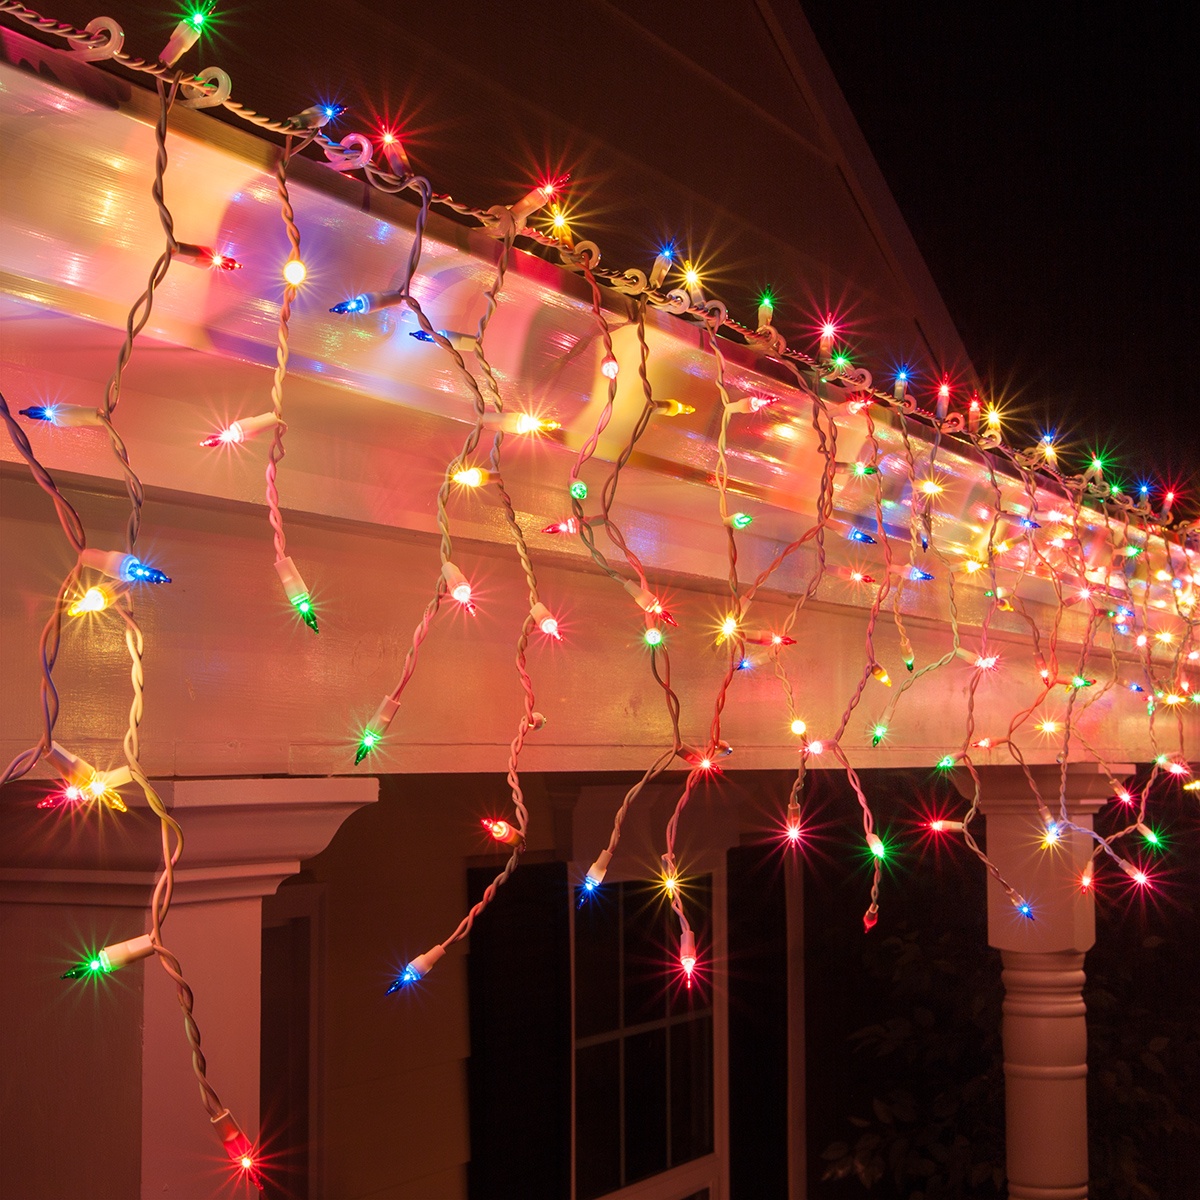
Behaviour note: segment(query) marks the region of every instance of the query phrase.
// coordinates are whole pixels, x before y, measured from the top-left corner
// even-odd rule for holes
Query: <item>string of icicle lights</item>
[[[408,308],[419,326],[413,335],[449,359],[474,415],[462,446],[447,462],[435,499],[441,561],[396,682],[356,734],[355,764],[366,762],[389,736],[426,641],[444,607],[472,613],[477,602],[468,571],[454,555],[452,511],[460,492],[483,489],[498,499],[528,595],[528,609],[515,638],[514,661],[522,698],[506,763],[512,811],[483,821],[493,839],[510,849],[503,868],[453,931],[398,971],[391,992],[417,983],[471,927],[519,863],[529,828],[518,766],[526,739],[543,725],[526,656],[532,638],[562,638],[504,480],[504,439],[547,432],[556,422],[511,406],[486,354],[487,335],[517,243],[543,246],[586,280],[603,355],[607,399],[562,484],[563,516],[541,532],[579,538],[593,564],[631,604],[672,734],[615,812],[610,838],[579,882],[581,902],[602,886],[630,808],[646,786],[682,760],[687,773],[663,838],[661,883],[678,923],[678,970],[689,988],[703,954],[689,921],[675,841],[690,799],[717,776],[732,749],[721,732],[740,672],[767,666],[780,681],[781,717],[799,749],[799,765],[779,826],[786,847],[803,843],[805,772],[825,755],[844,770],[861,808],[864,847],[872,866],[865,929],[878,919],[881,875],[892,848],[877,830],[868,797],[844,744],[862,708],[872,745],[884,743],[900,703],[928,676],[964,659],[970,672],[963,737],[935,765],[967,773],[971,798],[959,816],[931,819],[929,833],[958,837],[1005,889],[1019,918],[1035,920],[1038,898],[1022,895],[1002,876],[972,835],[981,800],[977,758],[1003,751],[1024,768],[1048,851],[1073,830],[1093,843],[1077,885],[1090,890],[1104,862],[1141,888],[1153,885],[1148,858],[1162,843],[1146,812],[1149,792],[1160,776],[1195,791],[1185,745],[1184,711],[1200,703],[1196,626],[1200,581],[1198,525],[1174,521],[1174,494],[1125,493],[1111,482],[1099,457],[1068,476],[1051,437],[1018,449],[1003,438],[1001,413],[972,393],[960,412],[949,379],[937,382],[930,411],[918,409],[907,368],[882,387],[848,356],[835,320],[822,324],[813,355],[790,348],[774,326],[774,299],[764,294],[752,325],[739,324],[668,245],[647,270],[602,268],[596,243],[574,238],[560,181],[546,181],[512,204],[479,209],[458,203],[415,173],[395,132],[328,137],[339,108],[318,104],[280,123],[234,102],[228,74],[216,67],[192,75],[176,65],[202,34],[212,13],[202,8],[182,19],[156,62],[125,55],[123,30],[107,17],[79,30],[2,0],[0,12],[66,42],[82,56],[153,76],[158,100],[153,196],[165,243],[129,313],[114,371],[97,406],[29,404],[18,413],[35,427],[104,431],[125,481],[130,507],[124,549],[91,549],[81,519],[39,460],[25,429],[0,396],[0,414],[17,449],[53,503],[75,559],[39,637],[41,736],[0,774],[4,783],[46,763],[62,780],[40,803],[45,808],[126,807],[120,789],[137,785],[163,826],[163,864],[149,909],[149,931],[91,954],[65,977],[92,979],[153,956],[175,981],[203,1103],[235,1170],[261,1190],[265,1182],[259,1154],[209,1082],[189,986],[163,935],[184,835],[140,767],[144,642],[133,608],[141,589],[171,583],[165,572],[137,556],[144,493],[115,420],[123,376],[163,280],[176,261],[227,272],[242,266],[220,249],[180,241],[167,200],[168,120],[172,106],[224,107],[255,127],[283,136],[274,179],[288,244],[269,409],[237,419],[202,442],[213,449],[269,435],[264,480],[275,570],[297,617],[317,634],[317,603],[287,551],[279,487],[287,426],[284,407],[292,303],[307,281],[301,227],[288,187],[289,165],[306,147],[319,147],[335,171],[358,171],[375,189],[416,197],[415,237],[397,287],[338,300],[329,311],[351,321],[388,307]],[[687,417],[695,409],[651,391],[645,321],[651,307],[695,324],[711,357],[713,400],[721,416],[715,445],[713,514],[724,530],[729,586],[717,639],[723,662],[706,729],[685,736],[684,703],[672,685],[671,640],[677,621],[620,528],[620,474],[653,421]],[[722,343],[734,340],[784,367],[805,403],[820,462],[813,522],[750,579],[739,573],[739,539],[754,518],[732,503],[726,449],[731,424],[780,403],[767,393],[736,394],[727,386]],[[132,693],[122,766],[100,770],[54,741],[60,705],[54,679],[64,619],[106,612],[114,615],[130,656]],[[870,595],[861,668],[838,720],[828,730],[809,730],[788,671],[788,649],[802,639],[801,610],[828,576],[838,576]],[[428,214],[434,205],[476,223],[497,241],[496,263],[478,326],[468,333],[437,329],[414,295]],[[986,537],[968,554],[939,544],[935,519],[944,485],[936,456],[948,436],[979,450],[993,498]],[[1079,729],[1079,715],[1117,689],[1144,708],[1155,759],[1148,781],[1135,795],[1096,754]],[[1028,628],[1028,660],[1006,659],[1005,670],[1028,670],[1029,696],[1004,729],[985,734],[976,729],[975,693],[1002,664],[989,633],[1000,612],[1014,614]],[[1106,837],[1073,823],[1067,808],[1067,752],[1077,743],[1102,765],[1125,819]],[[903,620],[906,590],[944,585],[950,642],[941,657],[919,664]],[[751,606],[782,565],[805,547],[818,566],[778,625],[757,625]],[[598,461],[595,452],[614,411],[620,372],[638,373],[643,406],[613,462]],[[1059,795],[1041,795],[1018,738],[1032,732],[1058,743],[1062,770]],[[961,640],[955,580],[979,575],[989,601],[977,640]],[[888,535],[882,482],[898,460],[909,511],[907,539]],[[615,295],[637,331],[637,356],[618,360],[604,294]],[[838,414],[844,410],[866,422],[864,448],[850,462],[838,459]],[[1040,625],[1027,610],[1022,586],[1036,578],[1053,586],[1056,614]],[[1059,651],[1060,623],[1072,605],[1087,615],[1085,635],[1072,661]],[[872,413],[888,409],[902,436],[902,454],[884,456]],[[851,521],[835,516],[835,490],[845,482],[858,487],[862,512]],[[1079,529],[1101,521],[1108,530],[1103,561],[1089,556]],[[841,552],[866,546],[880,556],[875,579]],[[905,668],[898,687],[881,661],[896,648]],[[1003,498],[1015,479],[1021,500]]]

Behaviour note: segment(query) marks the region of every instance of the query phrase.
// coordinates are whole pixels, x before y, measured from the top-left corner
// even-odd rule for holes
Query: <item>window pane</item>
[[[670,1026],[671,1157],[671,1166],[711,1153],[713,1145],[712,1020],[710,1016]]]
[[[626,1183],[630,1183],[667,1169],[666,1104],[666,1029],[658,1029],[629,1037],[625,1041]]]
[[[586,898],[575,914],[575,1034],[578,1039],[616,1030],[619,1023],[619,993],[620,985],[618,946],[620,930],[618,896],[615,888],[600,891]]]
[[[675,920],[657,886],[627,883],[624,887],[624,907],[625,1027],[634,1026],[648,1021],[664,1019],[666,1013],[667,968],[672,952],[668,949],[669,923]]]
[[[615,1041],[578,1049],[576,1054],[576,1175],[578,1200],[590,1200],[620,1187],[619,1064],[619,1042]]]

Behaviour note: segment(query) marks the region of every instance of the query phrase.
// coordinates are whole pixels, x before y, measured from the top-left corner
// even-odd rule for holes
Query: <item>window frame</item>
[[[695,873],[711,876],[711,944],[705,965],[705,986],[711,988],[711,1010],[713,1045],[713,1152],[602,1195],[596,1200],[682,1200],[707,1187],[712,1200],[726,1200],[729,1194],[727,990],[725,984],[727,917],[727,880],[723,853],[715,861],[698,864]],[[570,1027],[570,1200],[577,1200],[576,1107],[577,1084],[576,1071],[576,903],[574,887],[569,895]],[[645,876],[614,861],[604,883],[645,883]],[[588,864],[574,863],[573,879],[581,880]]]

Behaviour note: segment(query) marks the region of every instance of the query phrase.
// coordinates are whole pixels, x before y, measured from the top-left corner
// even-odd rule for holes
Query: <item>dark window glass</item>
[[[590,1200],[621,1187],[619,1041],[614,1040],[580,1048],[576,1051],[576,1180],[578,1200]]]
[[[631,1183],[667,1169],[666,1105],[667,1093],[667,1030],[662,1027],[627,1037],[624,1042],[625,1064],[624,1094],[625,1100],[625,1184]]]
[[[670,1157],[672,1166],[713,1152],[712,1018],[705,1016],[693,1021],[674,1024],[670,1027],[671,1126],[670,1135]]]
[[[577,1038],[585,1038],[594,1034],[616,1030],[620,1022],[619,1002],[621,977],[619,960],[620,946],[620,895],[615,889],[602,891],[586,899],[575,915],[575,1029]]]
[[[687,882],[684,895],[686,910],[697,939],[698,965],[692,988],[686,987],[678,963],[678,925],[660,886],[614,882],[584,900],[575,912],[576,1182],[579,1200],[590,1200],[713,1151],[713,1025],[711,1013],[711,878]]]

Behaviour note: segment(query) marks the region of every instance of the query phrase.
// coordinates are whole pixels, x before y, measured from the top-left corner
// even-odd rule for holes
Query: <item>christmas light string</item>
[[[160,938],[183,838],[139,766],[139,730],[143,707],[142,640],[125,586],[151,577],[133,556],[144,495],[112,420],[125,366],[173,255],[229,271],[238,265],[207,249],[177,242],[162,194],[167,114],[178,87],[193,105],[219,103],[253,125],[285,137],[276,177],[291,250],[281,315],[271,413],[234,423],[214,444],[273,429],[266,488],[278,562],[287,559],[275,476],[283,448],[282,397],[291,302],[303,278],[299,236],[287,192],[287,164],[310,143],[318,146],[335,170],[359,170],[381,192],[417,191],[420,202],[404,284],[396,292],[359,294],[332,310],[352,315],[399,303],[413,309],[423,337],[450,355],[472,399],[476,419],[461,451],[448,465],[437,498],[442,563],[436,591],[415,630],[399,681],[363,733],[358,761],[378,744],[395,714],[425,638],[446,594],[471,604],[471,585],[452,560],[448,506],[453,486],[494,481],[528,586],[530,607],[517,640],[516,661],[524,705],[507,763],[515,820],[490,822],[494,838],[513,847],[507,863],[449,938],[406,966],[395,986],[418,979],[462,936],[517,865],[528,823],[517,765],[526,734],[541,724],[524,656],[534,628],[557,632],[557,622],[539,600],[533,565],[500,468],[502,436],[526,419],[505,409],[498,382],[483,351],[483,337],[499,295],[509,254],[519,238],[556,251],[564,265],[585,275],[603,341],[608,397],[568,479],[573,525],[593,561],[631,595],[643,610],[652,673],[663,692],[674,738],[622,800],[608,844],[584,878],[584,892],[599,886],[619,841],[622,822],[639,793],[682,755],[691,765],[666,832],[663,883],[680,924],[679,958],[689,982],[698,956],[681,898],[675,849],[679,821],[695,788],[711,778],[728,747],[721,737],[723,710],[752,632],[744,623],[751,601],[786,558],[811,541],[817,564],[765,652],[781,682],[789,727],[801,740],[799,767],[788,798],[785,828],[793,844],[802,830],[800,804],[809,759],[827,749],[844,770],[859,803],[873,868],[867,929],[877,918],[881,869],[888,852],[842,741],[872,679],[890,680],[874,649],[877,620],[888,597],[907,673],[875,723],[871,740],[882,743],[903,697],[926,676],[963,657],[971,666],[963,743],[938,765],[966,768],[972,792],[962,820],[933,822],[958,834],[1003,886],[1022,916],[1033,917],[1034,905],[1007,885],[970,833],[982,795],[975,750],[1006,752],[1023,768],[1051,848],[1070,830],[1087,835],[1094,848],[1079,885],[1094,887],[1093,863],[1103,854],[1140,887],[1151,877],[1115,848],[1137,832],[1154,848],[1160,840],[1145,820],[1148,796],[1159,777],[1187,778],[1183,709],[1199,699],[1186,671],[1195,659],[1197,522],[1171,527],[1175,495],[1168,491],[1154,513],[1146,487],[1132,498],[1108,481],[1098,457],[1078,476],[1063,475],[1052,436],[1020,451],[1002,441],[999,415],[972,396],[966,417],[950,410],[951,384],[943,379],[933,413],[921,413],[909,391],[907,368],[886,392],[836,347],[836,327],[827,321],[817,358],[789,348],[774,326],[774,299],[762,298],[756,327],[743,326],[702,293],[698,273],[683,263],[683,286],[661,291],[675,258],[664,250],[649,272],[601,270],[595,243],[575,243],[560,209],[551,209],[551,234],[527,224],[556,191],[543,184],[515,205],[481,210],[459,204],[414,175],[398,137],[385,134],[380,149],[395,173],[374,165],[374,143],[357,133],[334,142],[323,133],[336,106],[319,105],[282,123],[259,116],[229,98],[228,77],[213,67],[187,80],[172,65],[199,35],[205,16],[182,20],[157,65],[123,55],[119,27],[105,18],[80,32],[2,0],[0,12],[155,78],[160,100],[154,195],[168,244],[127,320],[126,339],[99,413],[62,413],[62,424],[103,424],[122,469],[131,503],[126,555],[87,550],[79,517],[52,484],[4,403],[4,421],[40,486],[49,493],[79,560],[59,592],[41,641],[44,739],[11,763],[0,782],[25,774],[40,758],[79,763],[52,743],[59,702],[52,678],[64,612],[76,593],[84,565],[115,574],[113,606],[125,622],[133,691],[125,749],[128,770],[162,823],[164,865],[151,904],[152,934],[111,949],[122,963],[154,952],[177,984],[205,1105],[228,1147],[244,1148],[241,1165],[260,1183],[252,1150],[208,1086],[186,983]],[[708,739],[695,750],[684,742],[661,624],[673,623],[613,516],[620,473],[655,413],[682,414],[686,406],[652,397],[643,317],[649,305],[698,323],[703,328],[721,408],[714,479],[726,540],[730,594],[725,667],[715,695]],[[811,406],[811,423],[823,463],[814,521],[746,588],[739,582],[737,532],[750,523],[750,514],[729,512],[727,442],[730,415],[754,409],[753,400],[729,395],[718,337],[730,332],[790,373]],[[816,740],[800,715],[780,650],[828,574],[826,536],[834,527],[837,424],[833,409],[842,406],[864,418],[868,456],[848,468],[871,487],[877,538],[851,524],[850,541],[879,544],[885,569],[881,582],[849,570],[852,584],[877,587],[867,616],[864,667],[831,737]],[[432,203],[475,221],[502,243],[497,272],[474,340],[436,330],[410,292]],[[1149,734],[1157,757],[1138,797],[1127,792],[1079,730],[1078,717],[1118,688],[1118,638],[1140,628],[1136,641],[1145,688]],[[614,411],[618,365],[601,300],[601,286],[629,297],[635,309],[644,400],[642,413],[600,490],[601,514],[587,518],[582,473]],[[956,564],[936,537],[937,457],[944,432],[978,448],[994,495],[986,543]],[[1028,629],[1039,689],[999,738],[976,736],[976,691],[999,662],[988,639],[999,612],[1014,612]],[[1097,760],[1132,818],[1105,837],[1069,820],[1066,771],[1073,742]],[[946,578],[950,647],[918,670],[902,612],[905,587],[932,577],[917,563],[930,554]],[[900,438],[908,495],[909,562],[897,565],[888,533],[873,404],[892,411]],[[1067,692],[1064,710],[1040,723],[1044,736],[1059,736],[1060,779],[1057,814],[1048,807],[1017,739],[1061,689]],[[985,571],[989,587],[978,655],[961,645],[954,574]],[[1078,602],[1090,606],[1072,678],[1059,677],[1058,640],[1067,609]],[[1055,598],[1043,655],[1042,630],[1017,591],[1044,572]],[[994,458],[999,457],[1023,487],[1025,514],[1007,512]],[[915,413],[934,430],[920,469],[905,418]],[[1088,672],[1101,630],[1108,629],[1109,676],[1097,687]],[[1167,602],[1150,600],[1154,582],[1165,583],[1183,636],[1156,626]],[[611,566],[594,541],[600,527],[635,575],[629,580]],[[1101,520],[1109,559],[1097,564],[1080,531]],[[1067,511],[1049,510],[1052,536],[1038,537],[1039,492],[1053,493]],[[1161,751],[1156,722],[1162,707],[1170,714],[1178,751]],[[485,470],[470,462],[487,427],[495,432]],[[458,352],[469,345],[477,358],[483,389]],[[1153,570],[1158,542],[1164,566]],[[1173,647],[1164,664],[1158,647]]]

